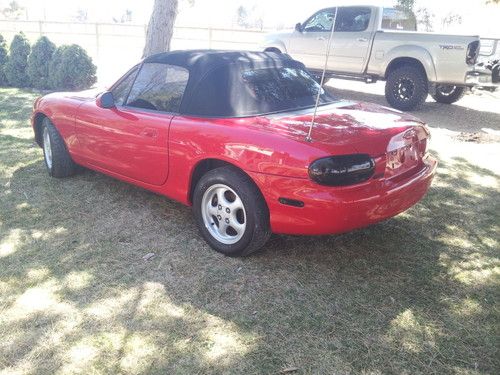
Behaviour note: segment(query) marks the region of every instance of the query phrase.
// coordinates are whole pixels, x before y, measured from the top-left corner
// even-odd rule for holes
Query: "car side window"
[[[141,68],[131,90],[127,100],[127,106],[165,112],[178,112],[189,77],[189,73],[187,69],[177,66],[158,63],[146,63]]]
[[[358,32],[365,31],[368,27],[371,15],[371,9],[366,7],[346,7],[342,8],[339,8],[339,12],[337,17],[335,29],[336,32]]]
[[[306,32],[327,32],[331,31],[332,26],[335,13],[335,8],[331,8],[327,9],[323,9],[312,16],[305,22],[302,30]]]
[[[119,106],[123,105],[125,101],[136,76],[137,75],[138,67],[135,67],[123,78],[115,85],[111,91],[113,95],[115,105]]]

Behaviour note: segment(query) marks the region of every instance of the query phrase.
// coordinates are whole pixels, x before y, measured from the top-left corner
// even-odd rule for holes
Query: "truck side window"
[[[335,8],[331,8],[327,9],[323,9],[316,13],[312,16],[305,22],[302,30],[306,32],[327,32],[331,31],[333,20],[335,13]]]
[[[358,32],[365,31],[368,27],[370,19],[371,13],[371,9],[366,7],[344,7],[339,9],[339,13],[337,17],[335,29],[336,32]]]
[[[413,31],[417,31],[416,16],[411,12],[393,8],[384,8],[383,12],[381,29],[396,30]]]

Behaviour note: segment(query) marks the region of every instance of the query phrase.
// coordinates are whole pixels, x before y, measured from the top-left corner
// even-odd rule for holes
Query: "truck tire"
[[[451,104],[456,102],[464,96],[466,88],[462,86],[446,85],[437,85],[435,92],[432,96],[436,102],[447,104]]]
[[[385,89],[385,97],[389,104],[394,108],[405,111],[418,109],[425,101],[428,94],[428,84],[425,72],[417,66],[413,65],[404,65],[395,69],[388,74]]]

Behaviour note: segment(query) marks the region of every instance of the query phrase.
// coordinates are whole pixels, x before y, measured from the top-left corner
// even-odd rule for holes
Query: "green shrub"
[[[50,84],[53,89],[76,90],[86,89],[92,86],[96,81],[96,68],[91,59],[83,48],[77,45],[64,45],[57,48],[54,54],[51,62],[49,66],[49,76]]]
[[[55,44],[50,41],[47,37],[43,36],[38,39],[38,40],[33,46],[28,59],[28,65],[27,70],[30,81],[32,87],[39,89],[46,89],[50,88],[49,81],[49,66],[56,48]]]
[[[29,86],[29,78],[27,74],[27,67],[28,57],[30,53],[30,45],[24,34],[22,33],[15,35],[11,43],[9,57],[4,69],[7,80],[10,85],[16,87],[25,87]]]
[[[4,69],[8,59],[8,51],[6,42],[2,35],[0,35],[0,86],[6,86],[7,84],[7,80],[5,76]]]

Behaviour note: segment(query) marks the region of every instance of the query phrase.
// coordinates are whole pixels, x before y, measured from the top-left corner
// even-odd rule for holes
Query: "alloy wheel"
[[[241,199],[233,189],[226,185],[222,184],[216,184],[209,187],[205,192],[202,199],[201,204],[202,217],[205,225],[212,237],[224,244],[233,244],[239,241],[245,233],[247,221],[245,208]]]
[[[51,169],[52,167],[52,153],[51,142],[49,132],[47,127],[44,127],[43,134],[43,145],[45,162],[46,162],[48,168]]]

